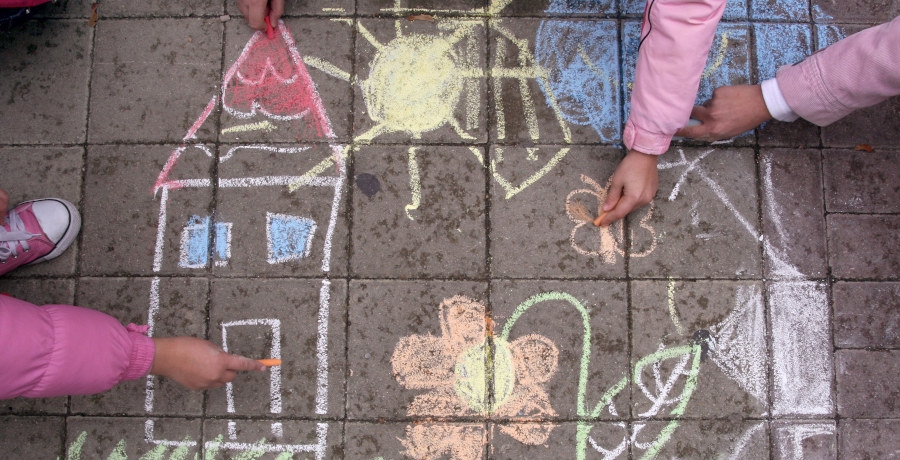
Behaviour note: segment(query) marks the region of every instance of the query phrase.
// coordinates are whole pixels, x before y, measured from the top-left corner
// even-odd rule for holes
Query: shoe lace
[[[9,231],[4,226],[0,225],[0,262],[6,262],[11,255],[15,259],[18,255],[17,247],[21,246],[26,253],[30,248],[28,240],[39,235],[30,233],[26,230],[25,225],[21,218],[15,210],[11,210],[7,215],[7,220],[9,224]]]

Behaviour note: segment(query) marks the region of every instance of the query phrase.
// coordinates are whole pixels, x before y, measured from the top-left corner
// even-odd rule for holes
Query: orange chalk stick
[[[280,366],[283,362],[279,359],[260,359],[259,362],[268,367],[276,366]]]
[[[609,211],[604,211],[593,221],[594,225],[600,227],[602,222],[604,218],[608,215]]]

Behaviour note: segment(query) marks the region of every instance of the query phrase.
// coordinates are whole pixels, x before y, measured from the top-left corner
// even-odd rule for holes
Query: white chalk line
[[[294,453],[303,452],[315,452],[317,460],[321,460],[325,458],[328,427],[326,423],[321,422],[316,424],[316,444],[293,444],[283,443],[269,444],[209,441],[203,444],[206,451],[222,449],[240,451],[290,452]],[[144,426],[144,441],[149,444],[156,445],[162,445],[170,447],[194,447],[199,445],[198,441],[187,441],[157,440],[154,436],[155,424],[154,420],[146,420]],[[236,439],[235,421],[229,421],[227,430],[230,439]],[[275,425],[281,426],[281,422],[274,422],[272,426],[276,431]],[[282,437],[284,428],[280,428]]]
[[[167,210],[168,188],[163,186],[160,196],[160,206],[158,216],[158,222],[154,254],[153,267],[153,272],[159,272],[161,269],[163,253],[164,237],[166,226]]]
[[[147,337],[153,337],[155,326],[155,319],[159,311],[160,304],[159,297],[159,289],[160,277],[153,277],[151,281],[148,315],[147,322],[148,328]],[[155,376],[148,374],[145,384],[145,399],[144,406],[145,412],[152,412],[153,408],[155,383]]]
[[[327,400],[328,390],[328,326],[330,303],[330,288],[331,282],[327,279],[323,279],[320,291],[320,303],[317,321],[317,340],[316,345],[317,353],[317,386],[315,410],[316,414],[326,414],[328,402]]]

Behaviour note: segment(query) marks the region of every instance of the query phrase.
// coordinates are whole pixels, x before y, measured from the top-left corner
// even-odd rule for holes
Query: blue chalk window
[[[183,268],[206,268],[209,264],[211,251],[215,265],[220,266],[226,265],[231,255],[231,232],[232,224],[225,222],[213,222],[210,216],[202,216],[194,215],[189,218],[182,231],[181,240],[181,248],[179,262],[179,266]],[[213,232],[212,241],[210,237],[211,227]],[[210,243],[214,245],[210,252]]]
[[[317,227],[315,221],[309,218],[305,217],[274,213],[267,213],[267,227],[266,231],[268,254],[268,263],[275,264],[309,257],[313,236]]]

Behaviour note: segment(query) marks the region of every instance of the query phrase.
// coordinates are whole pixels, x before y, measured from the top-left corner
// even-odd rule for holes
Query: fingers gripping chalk
[[[260,359],[259,362],[267,367],[278,366],[282,365],[282,361],[279,359]]]

